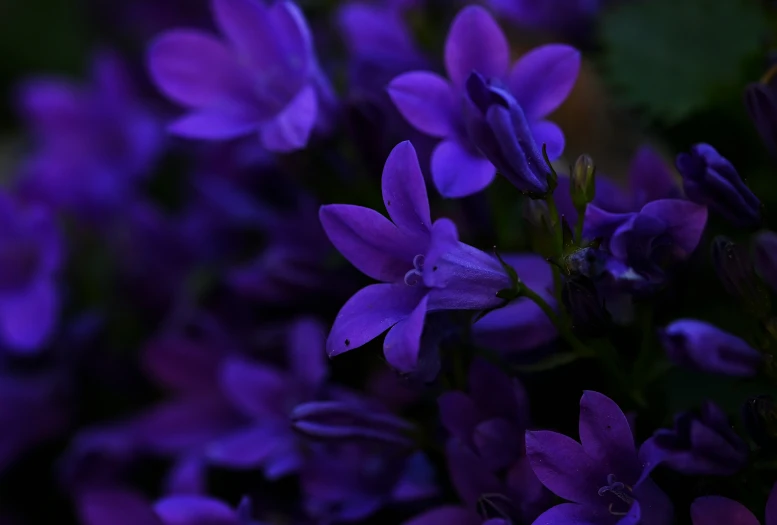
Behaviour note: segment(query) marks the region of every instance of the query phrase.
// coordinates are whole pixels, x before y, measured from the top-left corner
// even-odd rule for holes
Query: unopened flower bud
[[[773,448],[777,447],[777,408],[772,397],[767,395],[761,395],[748,399],[742,407],[742,417],[743,423],[751,439],[758,445],[763,448]]]
[[[595,175],[596,169],[592,158],[587,155],[581,155],[577,159],[571,171],[570,180],[570,190],[573,203],[578,212],[582,215],[588,203],[593,202],[595,195]]]
[[[718,236],[713,240],[712,249],[712,259],[715,270],[721,282],[728,293],[734,297],[738,298],[747,309],[759,318],[764,318],[770,311],[770,301],[766,288],[756,274],[752,259],[746,248],[736,244],[725,236]]]

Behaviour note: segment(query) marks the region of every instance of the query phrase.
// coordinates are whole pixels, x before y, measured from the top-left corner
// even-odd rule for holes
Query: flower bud
[[[773,448],[777,447],[777,408],[772,397],[767,395],[760,395],[748,399],[742,407],[742,421],[751,439],[758,445],[763,448]]]
[[[747,186],[733,165],[708,144],[696,144],[689,153],[683,153],[677,156],[676,166],[683,178],[683,188],[689,200],[708,207],[738,227],[755,228],[761,226],[761,202]]]
[[[573,203],[579,214],[583,215],[587,204],[593,201],[595,196],[595,175],[596,169],[592,158],[587,155],[581,155],[577,159],[571,171],[570,180],[570,191]]]
[[[760,318],[764,318],[770,312],[770,301],[766,288],[756,274],[752,259],[746,249],[723,236],[718,236],[713,240],[712,249],[712,262],[719,279],[728,293],[734,297],[738,298],[749,311]]]
[[[550,189],[552,173],[535,140],[523,110],[513,96],[506,90],[488,83],[485,78],[476,72],[472,72],[466,82],[465,124],[470,140],[497,169],[505,177],[523,193],[532,198],[544,198]]]

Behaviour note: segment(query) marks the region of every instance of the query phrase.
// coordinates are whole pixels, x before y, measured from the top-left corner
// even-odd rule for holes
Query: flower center
[[[413,259],[413,269],[410,270],[405,274],[404,279],[405,284],[409,286],[414,286],[422,281],[423,275],[422,273],[425,257],[423,254],[417,254]]]
[[[599,496],[604,496],[610,493],[628,506],[630,507],[634,500],[632,496],[633,488],[621,482],[617,481],[614,474],[609,474],[607,477],[607,485],[601,487],[598,491]],[[612,515],[623,516],[627,515],[629,509],[623,510],[618,510],[614,509],[615,503],[609,503],[608,510]]]

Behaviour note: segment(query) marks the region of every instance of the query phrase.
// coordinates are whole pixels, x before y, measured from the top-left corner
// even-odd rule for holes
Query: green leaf
[[[582,357],[578,354],[569,352],[567,353],[559,353],[529,365],[517,365],[513,366],[514,371],[529,373],[541,372],[550,370],[573,363]]]
[[[759,53],[767,27],[766,17],[753,0],[644,0],[625,3],[603,16],[601,32],[607,78],[622,101],[645,110],[652,116],[668,124],[675,123],[714,103],[721,92],[741,88],[746,80],[743,76],[744,68],[749,59]]]

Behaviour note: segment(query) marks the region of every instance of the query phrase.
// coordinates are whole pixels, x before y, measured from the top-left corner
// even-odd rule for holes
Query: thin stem
[[[584,207],[581,214],[578,210],[578,217],[577,222],[575,226],[575,240],[578,246],[582,246],[582,238],[584,223],[585,209]]]
[[[554,244],[554,256],[558,257],[562,255],[563,245],[563,235],[561,222],[561,218],[552,193],[551,193],[545,198],[550,213],[552,225]]]
[[[579,356],[587,358],[592,357],[596,357],[594,353],[585,346],[572,332],[569,328],[556,313],[550,305],[539,294],[522,284],[522,295],[528,298],[538,306],[554,325],[562,337]]]

